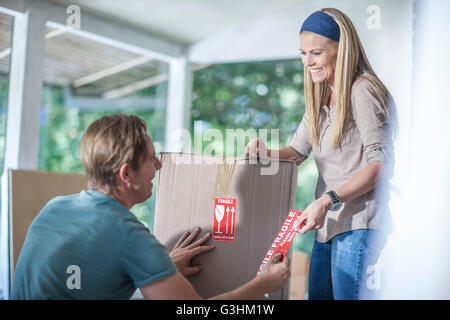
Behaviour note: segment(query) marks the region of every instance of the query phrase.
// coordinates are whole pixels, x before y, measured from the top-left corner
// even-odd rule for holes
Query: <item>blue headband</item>
[[[300,32],[305,31],[310,31],[326,37],[333,40],[339,41],[340,37],[340,30],[338,25],[332,17],[325,13],[320,11],[318,11],[313,13],[306,19],[302,25]]]

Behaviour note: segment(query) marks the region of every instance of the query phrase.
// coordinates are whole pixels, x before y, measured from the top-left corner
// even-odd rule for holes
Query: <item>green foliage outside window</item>
[[[66,108],[64,104],[64,96],[62,88],[56,87],[44,87],[43,92],[40,123],[41,122],[39,157],[39,170],[85,173],[79,155],[81,139],[88,126],[94,121],[106,115],[118,112],[117,110],[109,110],[99,111],[83,110],[75,108]],[[147,124],[147,129],[153,140],[156,152],[163,152],[164,144],[165,112],[160,110],[137,111],[131,110],[120,111],[126,114],[134,114],[144,119]],[[155,198],[153,197],[145,202],[134,206],[131,210],[143,223],[153,230],[153,215],[155,204]],[[167,83],[162,83],[159,88],[155,87],[140,91],[136,95],[143,96],[161,94],[166,94]]]

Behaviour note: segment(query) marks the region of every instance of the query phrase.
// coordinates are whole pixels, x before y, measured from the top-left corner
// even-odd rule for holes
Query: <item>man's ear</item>
[[[133,182],[134,176],[134,171],[128,163],[124,163],[120,166],[118,174],[118,182],[130,188]]]

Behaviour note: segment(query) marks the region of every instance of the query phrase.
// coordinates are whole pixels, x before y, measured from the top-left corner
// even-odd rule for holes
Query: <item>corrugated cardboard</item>
[[[224,162],[222,157],[194,155],[189,155],[178,153],[161,153],[162,168],[159,173],[157,185],[155,219],[155,235],[170,251],[184,231],[191,230],[198,226],[205,232],[212,232],[214,196],[237,198],[236,229],[235,242],[213,242],[215,249],[194,259],[192,264],[203,264],[201,273],[188,278],[199,294],[204,297],[210,297],[234,289],[255,277],[259,266],[290,210],[294,209],[297,183],[297,168],[293,162],[279,160],[277,173],[273,175],[262,175],[260,170],[264,167],[260,164],[251,164],[246,159],[234,159],[231,178],[228,190],[225,182],[219,188],[216,184],[221,184]],[[268,299],[288,299],[288,284],[284,288],[268,295]]]
[[[86,188],[86,175],[71,173],[47,172],[43,171],[25,170],[9,170],[10,186],[10,229],[11,241],[10,245],[11,261],[11,278],[26,236],[29,227],[31,223],[48,201],[57,196],[67,195],[77,193]]]

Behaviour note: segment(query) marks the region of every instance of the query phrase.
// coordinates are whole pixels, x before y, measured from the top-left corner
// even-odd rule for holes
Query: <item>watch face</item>
[[[335,211],[339,210],[342,206],[342,204],[343,203],[340,202],[332,204],[330,209],[331,211]]]

